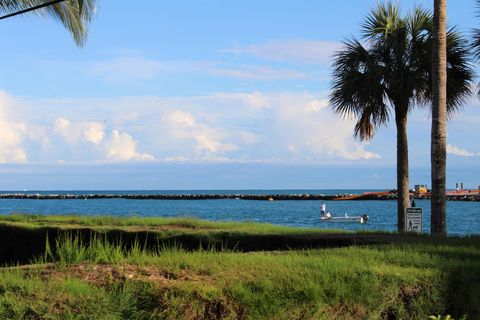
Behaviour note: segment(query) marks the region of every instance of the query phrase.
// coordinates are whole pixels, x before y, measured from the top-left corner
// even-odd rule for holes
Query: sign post
[[[405,220],[405,230],[403,231],[409,232],[422,233],[423,227],[423,212],[422,208],[412,207],[413,208],[408,208],[406,209]]]

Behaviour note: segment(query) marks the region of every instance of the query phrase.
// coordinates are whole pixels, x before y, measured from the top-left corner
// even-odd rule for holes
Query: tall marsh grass
[[[110,243],[106,238],[94,237],[87,242],[74,234],[67,234],[56,241],[37,262],[53,262],[68,271],[69,266],[77,264],[110,264],[118,267],[135,265],[147,267],[152,272],[168,275],[167,284],[159,286],[149,282],[128,279],[105,291],[107,297],[114,289],[126,302],[129,293],[121,290],[126,285],[134,287],[142,303],[136,302],[135,306],[143,305],[145,313],[161,312],[159,318],[200,318],[213,319],[217,318],[274,319],[424,319],[433,314],[452,314],[456,319],[465,314],[474,319],[480,312],[480,249],[469,246],[462,247],[430,244],[384,245],[306,250],[244,253],[211,249],[207,250],[187,251],[177,246],[159,247],[154,250],[147,250],[138,242],[131,246],[126,246],[120,242]]]
[[[57,263],[63,266],[87,262],[97,264],[117,264],[122,262],[129,258],[129,260],[134,260],[141,264],[143,257],[152,256],[152,251],[148,252],[145,248],[139,241],[135,241],[127,245],[120,240],[111,242],[105,235],[94,233],[86,240],[78,234],[68,232],[62,234],[56,238],[53,248],[47,236],[45,251],[43,255],[33,259],[32,263],[36,264]],[[158,250],[162,249],[158,246]]]

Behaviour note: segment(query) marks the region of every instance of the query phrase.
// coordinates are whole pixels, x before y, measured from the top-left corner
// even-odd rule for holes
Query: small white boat
[[[320,219],[322,221],[336,222],[355,223],[359,223],[363,224],[367,222],[369,218],[366,214],[359,216],[348,216],[346,213],[345,216],[333,216],[328,212],[324,215],[326,216],[321,216]]]

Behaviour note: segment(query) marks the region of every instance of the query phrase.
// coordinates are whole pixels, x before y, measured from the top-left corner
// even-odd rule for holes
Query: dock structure
[[[397,200],[397,193],[393,191],[386,191],[384,192],[370,192],[359,194],[332,194],[328,195],[303,193],[299,194],[220,194],[199,194],[195,193],[189,194],[104,194],[68,194],[24,193],[0,193],[0,199],[54,200],[82,200],[105,199],[155,200],[213,200],[217,199],[254,200],[266,201],[293,200],[323,200],[346,201],[375,200]],[[461,192],[451,192],[447,193],[447,200],[452,201],[471,201],[480,202],[480,194],[479,190],[464,190]],[[411,193],[411,197],[417,199],[430,199],[430,193]]]

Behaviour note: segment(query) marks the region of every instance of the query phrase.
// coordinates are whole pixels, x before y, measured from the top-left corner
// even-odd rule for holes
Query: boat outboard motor
[[[367,222],[369,218],[368,215],[364,214],[363,216],[362,214],[360,221],[362,224]]]

